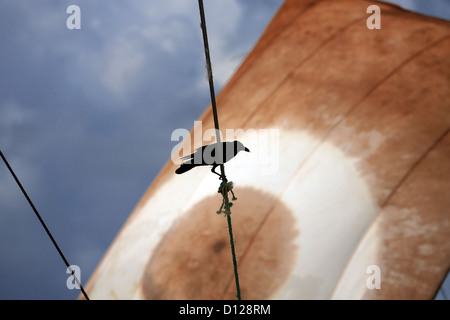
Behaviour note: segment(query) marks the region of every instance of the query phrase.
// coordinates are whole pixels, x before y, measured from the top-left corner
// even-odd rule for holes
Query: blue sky
[[[207,85],[197,1],[179,0],[128,1],[110,0],[35,1],[27,0],[0,0],[0,147],[19,177],[69,261],[81,267],[82,283],[86,282],[113,239],[140,198],[169,158],[174,142],[169,141],[172,131],[177,128],[190,128],[209,103],[209,94]],[[80,292],[67,289],[65,266],[4,166],[0,164],[0,299],[75,299]],[[214,75],[218,92],[256,42],[282,1],[234,0],[213,0],[205,3]],[[398,0],[392,1],[412,10],[443,18],[450,19],[450,3],[446,0]],[[66,9],[71,3],[81,7],[81,30],[67,30],[66,25]]]

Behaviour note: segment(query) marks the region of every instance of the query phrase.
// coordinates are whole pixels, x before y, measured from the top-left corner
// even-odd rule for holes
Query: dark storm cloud
[[[118,1],[77,1],[82,13],[81,30],[67,30],[66,25],[68,3],[48,0],[37,3],[32,1],[1,1],[0,6],[0,34],[2,42],[0,53],[0,144],[70,262],[81,266],[83,281],[87,279],[142,194],[168,159],[175,143],[170,141],[171,132],[177,128],[190,128],[209,103],[197,3],[192,1],[134,1],[126,4]],[[65,267],[8,173],[3,168],[0,172],[0,242],[2,286],[0,298],[74,298],[79,293],[67,290]],[[274,2],[271,13],[267,7],[254,19],[242,1],[218,1],[215,5],[207,4],[208,22],[216,83],[218,92],[256,40],[281,1]]]

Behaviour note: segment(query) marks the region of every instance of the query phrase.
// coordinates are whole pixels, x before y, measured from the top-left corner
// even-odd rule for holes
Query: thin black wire
[[[46,232],[59,254],[62,259],[74,278],[81,291],[86,299],[89,300],[89,298],[83,287],[70,266],[69,262],[68,262],[63,253],[59,247],[56,241],[47,227],[44,221],[40,215],[37,210],[24,188],[13,170],[9,164],[1,150],[0,151],[0,155],[5,164],[16,182],[19,187],[24,195],[29,204],[33,210],[38,219],[44,228]]]
[[[201,26],[203,37],[204,48],[206,61],[206,66],[208,77],[213,115],[216,132],[216,139],[217,143],[221,142],[220,136],[219,125],[215,95],[210,55],[209,50],[208,40],[206,26],[206,22],[204,10],[203,1],[202,0],[198,0],[201,20]],[[236,296],[238,300],[241,300],[241,296],[238,273],[236,256],[232,230],[231,218],[230,214],[227,214],[227,220],[229,232],[231,248],[233,263],[236,287],[237,292]],[[220,163],[220,166],[222,181],[226,183],[227,181],[225,173],[224,165]],[[225,203],[225,207],[229,213],[229,206],[228,193],[224,191]]]
[[[209,84],[210,92],[211,102],[213,113],[214,122],[216,131],[216,136],[217,144],[221,142],[218,116],[217,112],[217,108],[215,96],[215,92],[213,78],[211,62],[209,50],[208,38],[207,33],[203,2],[202,0],[198,0],[201,20],[201,26],[203,37],[204,48],[206,61],[206,66]],[[220,167],[222,179],[224,182],[225,178],[224,165],[220,163]]]

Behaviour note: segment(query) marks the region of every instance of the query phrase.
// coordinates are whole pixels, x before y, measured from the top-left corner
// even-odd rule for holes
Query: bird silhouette
[[[235,157],[239,151],[243,151],[250,152],[250,150],[243,145],[240,141],[234,140],[236,141],[228,142],[215,143],[208,145],[206,145],[196,149],[195,152],[189,155],[182,157],[181,160],[187,160],[178,167],[174,173],[180,174],[184,173],[190,170],[195,167],[200,166],[212,165],[211,172],[217,174],[222,179],[221,175],[215,171],[218,166],[225,163]]]

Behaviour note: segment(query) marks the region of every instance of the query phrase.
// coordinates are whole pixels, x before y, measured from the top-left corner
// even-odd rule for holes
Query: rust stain
[[[194,206],[169,230],[148,261],[141,283],[141,298],[146,299],[235,299],[234,277],[227,223],[224,217],[215,213],[219,206],[221,198],[218,194],[206,198]],[[242,297],[246,299],[268,299],[280,289],[290,276],[298,251],[294,242],[299,233],[293,213],[274,196],[259,190],[247,187],[235,187],[234,191],[238,199],[232,209],[232,219]]]

